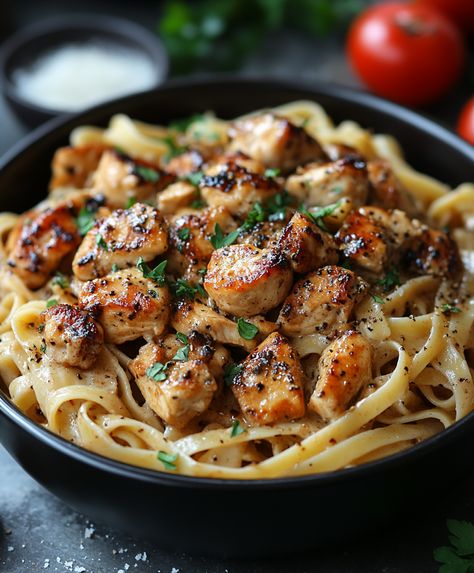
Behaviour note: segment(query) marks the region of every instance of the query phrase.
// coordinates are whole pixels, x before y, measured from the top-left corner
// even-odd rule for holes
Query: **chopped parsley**
[[[111,270],[113,271],[111,272],[117,272],[119,269],[118,265],[115,262],[112,266]]]
[[[50,308],[57,305],[58,304],[58,300],[54,299],[49,299],[46,303],[46,308]]]
[[[168,146],[168,152],[163,158],[165,162],[167,162],[174,157],[181,154],[186,151],[186,148],[181,146],[177,145],[173,137],[169,136],[162,139],[162,142]]]
[[[472,571],[474,566],[474,524],[466,521],[462,521],[447,519],[447,527],[450,534],[449,537],[450,546],[443,546],[436,549],[433,554],[435,561],[443,564],[438,571],[445,573],[466,573]]]
[[[200,209],[206,206],[206,202],[202,199],[200,198],[193,200],[190,206],[194,209]]]
[[[180,229],[179,229],[177,234],[178,234],[179,239],[186,241],[189,239],[190,235],[190,230],[188,227],[184,227]]]
[[[173,358],[173,360],[186,362],[189,358],[189,353],[190,347],[188,337],[182,333],[177,332],[176,335],[176,339],[184,345],[178,350]]]
[[[163,465],[165,469],[170,470],[176,470],[176,465],[175,463],[178,458],[178,454],[170,454],[166,452],[160,450],[157,454],[157,459],[162,462]]]
[[[224,235],[220,226],[217,222],[215,225],[214,233],[210,239],[211,243],[216,250],[220,248],[232,245],[238,237],[240,233],[240,228],[233,231],[227,235]]]
[[[148,278],[152,280],[160,286],[164,286],[166,279],[165,274],[165,270],[167,263],[167,259],[158,264],[154,269],[150,269],[150,268],[141,256],[137,262],[137,267],[143,274],[144,278]]]
[[[81,209],[76,219],[76,224],[78,228],[80,235],[84,236],[91,230],[94,225],[95,219],[96,209],[86,206]]]
[[[66,276],[62,273],[58,271],[57,271],[53,279],[52,278],[52,283],[53,285],[57,285],[63,289],[65,289],[69,286],[69,282]]]
[[[380,296],[375,294],[371,294],[372,299],[377,303],[380,304],[384,304],[385,302],[385,300],[381,297]]]
[[[46,324],[42,323],[38,326],[38,329],[37,329],[39,333],[43,332],[45,328],[45,325]]]
[[[130,209],[133,205],[137,203],[137,201],[136,197],[132,196],[127,199],[126,208],[126,209]]]
[[[232,425],[230,434],[232,438],[236,437],[245,432],[245,430],[240,424],[239,420],[234,420],[233,424]]]
[[[43,342],[40,347],[40,352],[44,354],[46,351],[46,344],[47,343]]]
[[[286,190],[281,193],[276,194],[268,201],[266,206],[268,214],[268,221],[275,221],[284,220],[286,216],[286,208],[292,204],[292,198]]]
[[[194,286],[184,279],[180,278],[173,285],[175,296],[181,298],[187,298],[193,300],[197,294],[206,297],[208,296],[202,285],[198,284]]]
[[[265,170],[264,174],[266,178],[274,178],[278,176],[280,174],[281,170],[277,168],[269,168]]]
[[[151,367],[147,368],[146,375],[150,378],[155,381],[162,381],[166,380],[167,375],[166,374],[166,370],[170,364],[168,362],[164,364],[159,362],[155,362]]]
[[[397,269],[393,268],[386,273],[385,277],[376,283],[381,286],[384,291],[388,291],[392,289],[392,288],[401,284],[400,277]]]
[[[196,187],[198,186],[203,176],[203,172],[202,171],[198,171],[189,174],[184,178],[190,183]]]
[[[321,230],[328,232],[329,230],[324,222],[324,218],[333,214],[335,210],[339,207],[341,202],[339,200],[338,202],[328,205],[324,207],[320,207],[314,208],[310,211],[303,206],[299,208],[301,212],[311,218]]]
[[[159,172],[155,169],[148,167],[140,165],[135,164],[133,168],[133,174],[138,176],[146,182],[155,183],[159,180],[161,176]]]
[[[235,363],[231,363],[225,366],[224,373],[224,381],[226,386],[230,387],[233,383],[236,376],[242,372],[243,366]]]
[[[175,131],[183,133],[187,130],[189,126],[198,121],[200,121],[204,118],[204,114],[194,114],[189,117],[173,121],[169,124],[169,128]]]
[[[441,306],[441,312],[446,315],[448,315],[452,313],[460,313],[461,309],[458,307],[454,305],[449,303],[446,303]]]
[[[248,214],[246,219],[240,228],[240,231],[247,231],[253,229],[257,224],[266,220],[267,216],[265,211],[260,202],[257,202],[253,204],[252,208]]]
[[[239,318],[237,322],[238,331],[240,336],[246,340],[250,340],[254,339],[259,332],[258,327],[242,318]]]
[[[97,246],[108,252],[109,248],[106,242],[103,237],[99,232],[96,236],[96,242]]]

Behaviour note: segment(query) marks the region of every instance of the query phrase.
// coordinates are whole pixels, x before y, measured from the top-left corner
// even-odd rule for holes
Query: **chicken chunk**
[[[237,244],[244,244],[253,246],[260,249],[269,248],[276,248],[278,245],[279,238],[286,222],[278,220],[279,221],[265,221],[257,223],[254,227],[248,230],[244,229],[243,228],[236,241]]]
[[[74,274],[81,280],[88,280],[106,275],[115,266],[122,268],[135,266],[138,258],[142,257],[147,262],[164,253],[168,248],[168,235],[167,226],[159,211],[147,205],[141,203],[137,203],[127,210],[117,209],[108,217],[100,221],[87,233],[77,251],[73,263]]]
[[[137,357],[130,363],[129,367],[136,380],[138,386],[149,406],[169,425],[179,428],[183,427],[195,417],[207,409],[217,388],[217,384],[208,367],[202,360],[175,361],[167,363],[159,379],[153,377],[153,369],[156,364],[165,364],[165,352],[163,347],[153,342],[150,342],[141,348]]]
[[[75,220],[76,207],[71,204],[67,203],[62,203],[55,207],[45,206],[28,212],[20,218],[8,237],[7,244],[8,259],[7,264],[25,283],[30,288],[35,289],[44,285],[60,265],[62,261],[76,249],[81,240]]]
[[[59,148],[55,153],[52,163],[52,177],[50,183],[50,189],[62,187],[72,187],[78,189],[82,189],[89,186],[93,174],[97,168],[103,154],[109,147],[102,144],[94,143],[75,147],[69,146]]]
[[[43,335],[48,355],[53,361],[68,367],[74,367],[86,370],[95,363],[103,347],[104,336],[102,327],[86,312],[74,306],[67,304],[58,304],[42,312],[41,319],[44,326]]]
[[[368,162],[367,166],[371,192],[369,202],[387,209],[400,209],[413,217],[419,215],[420,209],[414,197],[406,190],[396,178],[388,160],[378,158]]]
[[[453,278],[462,268],[462,264],[457,244],[450,235],[444,232],[424,227],[422,232],[410,241],[404,254],[403,262],[408,265],[409,270],[421,275],[425,274],[437,277]]]
[[[308,217],[298,212],[296,212],[285,228],[279,240],[278,246],[279,250],[287,257],[290,262],[294,272],[301,273],[306,273],[324,265],[333,264],[338,261],[338,247],[332,236],[328,233],[323,231]]]
[[[141,271],[135,268],[115,272],[103,278],[91,280],[84,284],[79,294],[79,306],[90,313],[100,322],[104,329],[107,341],[119,344],[142,337],[149,337],[159,335],[164,331],[168,323],[170,314],[171,297],[167,287],[158,285],[150,279],[144,278]]]
[[[232,390],[238,402],[246,421],[253,426],[263,425],[292,420],[302,417],[305,413],[304,388],[304,374],[297,354],[285,338],[280,334],[275,332],[263,341],[242,363],[242,368],[233,381]]]
[[[250,245],[234,245],[216,250],[211,257],[203,283],[205,289],[220,309],[237,316],[251,316],[265,313],[282,302],[291,288],[293,273],[287,260],[279,251],[268,249],[259,249]]]
[[[378,274],[382,273],[390,263],[398,258],[399,250],[410,238],[419,235],[419,222],[413,222],[400,210],[387,211],[377,207],[362,207],[348,216],[336,235],[336,239],[340,244],[345,256],[364,270]]]
[[[330,421],[342,415],[356,396],[372,379],[372,353],[370,343],[359,333],[351,329],[332,342],[323,352],[319,361],[319,373],[316,385],[307,407],[320,415],[323,419]]]
[[[198,214],[183,215],[176,218],[170,228],[170,250],[168,256],[168,268],[170,272],[182,275],[186,278],[195,278],[198,270],[205,268],[214,250],[210,238],[215,233],[216,223],[220,226],[222,232],[226,234],[236,229],[237,224],[227,208],[222,206],[205,210]]]
[[[300,336],[315,333],[330,335],[345,329],[354,306],[363,295],[367,287],[366,283],[351,271],[337,266],[326,266],[309,274],[295,284],[292,291],[286,299],[279,314],[278,321],[282,333],[288,336]]]
[[[216,341],[225,344],[241,347],[249,352],[254,349],[257,344],[258,336],[252,340],[247,340],[241,337],[238,330],[237,324],[204,304],[194,301],[192,302],[183,300],[178,302],[177,307],[171,319],[171,324],[176,331],[181,332],[189,336],[194,331],[207,335]]]
[[[156,199],[158,209],[165,215],[174,214],[178,209],[190,205],[198,196],[197,188],[189,182],[183,181],[178,181],[168,186],[162,191],[158,192]]]
[[[311,164],[299,168],[296,173],[288,178],[286,185],[288,192],[301,200],[308,206],[325,206],[336,202],[344,198],[350,199],[355,207],[362,205],[366,202],[369,190],[369,184],[366,163],[356,156],[347,156],[332,162]]]
[[[175,177],[159,169],[155,164],[139,159],[133,159],[129,156],[116,150],[109,150],[103,154],[93,178],[92,185],[94,190],[103,193],[107,199],[107,203],[116,208],[125,207],[130,199],[135,199],[139,201],[151,200],[155,199],[156,192],[164,188],[171,183]]]
[[[202,196],[211,207],[225,206],[233,213],[240,217],[246,216],[256,202],[264,203],[280,191],[279,185],[273,177],[267,177],[261,173],[262,169],[252,161],[237,155],[227,157],[212,163],[204,171],[204,175],[199,182]]]
[[[203,156],[196,150],[189,150],[173,157],[166,163],[166,170],[167,172],[179,177],[184,177],[199,170],[202,166],[204,162]]]
[[[266,167],[277,168],[287,172],[304,163],[325,159],[325,155],[319,143],[308,134],[302,127],[298,127],[285,118],[271,113],[263,113],[238,120],[230,127],[229,134],[231,138],[230,149],[242,152],[263,163]]]

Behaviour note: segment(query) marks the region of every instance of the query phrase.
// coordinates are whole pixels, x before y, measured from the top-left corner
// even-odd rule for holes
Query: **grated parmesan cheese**
[[[94,42],[96,43],[72,44],[61,46],[40,56],[28,66],[14,71],[13,78],[19,95],[33,103],[51,109],[66,111],[76,111],[112,98],[144,90],[156,85],[158,78],[158,71],[149,57],[140,51],[108,43]]]

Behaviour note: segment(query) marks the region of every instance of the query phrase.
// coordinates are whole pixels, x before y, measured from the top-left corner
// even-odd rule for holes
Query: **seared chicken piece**
[[[233,380],[232,390],[239,404],[246,421],[253,426],[272,424],[283,421],[294,420],[303,416],[305,412],[304,388],[304,374],[297,354],[285,338],[281,334],[274,332],[267,338],[242,362],[242,369]]]
[[[364,156],[355,148],[348,145],[343,144],[339,143],[330,143],[322,145],[325,152],[331,161],[334,161],[348,157],[356,159],[360,161],[364,162],[365,160]]]
[[[163,371],[165,378],[157,380],[153,378],[153,366],[158,363],[165,364],[165,349],[152,341],[140,348],[138,356],[129,364],[129,368],[136,380],[138,386],[148,404],[167,424],[179,428],[183,427],[193,418],[205,411],[208,407],[217,388],[217,384],[208,367],[202,360],[175,361],[165,367]]]
[[[286,172],[304,163],[325,159],[325,155],[319,143],[308,134],[304,129],[293,124],[286,118],[269,113],[264,113],[238,120],[230,127],[229,134],[231,138],[230,149],[242,152],[263,163],[266,167],[279,168]]]
[[[286,188],[290,194],[294,195],[308,206],[324,206],[335,203],[344,198],[350,199],[355,207],[362,205],[366,202],[369,190],[369,184],[366,163],[356,156],[347,156],[332,162],[311,164],[298,168],[295,174],[290,176],[286,183]]]
[[[323,231],[311,220],[306,215],[296,212],[285,228],[279,240],[278,246],[280,251],[287,257],[290,262],[294,272],[301,273],[306,273],[324,265],[335,264],[338,260],[339,255],[337,245],[332,236],[328,233]]]
[[[409,243],[402,262],[408,263],[409,270],[421,275],[426,274],[438,277],[443,277],[452,279],[462,268],[462,264],[457,244],[447,233],[425,227],[421,233],[413,238]]]
[[[393,258],[397,258],[399,249],[412,237],[419,235],[420,223],[410,221],[404,212],[397,210],[387,211],[378,207],[368,206],[351,213],[337,233],[336,237],[346,257],[363,269],[378,274],[384,271]]]
[[[183,300],[178,302],[176,310],[172,316],[171,323],[173,327],[176,331],[181,332],[189,336],[194,331],[207,335],[218,342],[229,345],[242,347],[249,352],[254,349],[257,344],[257,337],[252,340],[247,340],[241,337],[238,330],[237,324],[204,304],[194,301],[192,302]]]
[[[52,177],[50,183],[50,189],[62,187],[73,187],[78,189],[82,189],[89,186],[93,174],[97,168],[103,154],[109,147],[102,144],[94,143],[75,147],[69,146],[60,148],[55,152],[52,164]]]
[[[397,180],[389,162],[380,158],[368,161],[367,166],[369,180],[371,187],[370,200],[369,202],[387,209],[400,209],[406,212],[410,216],[415,216],[419,214],[419,209],[413,196],[402,187],[401,183]]]
[[[265,313],[282,302],[291,288],[293,273],[287,260],[279,251],[267,249],[259,249],[250,245],[234,245],[216,250],[212,255],[203,283],[205,289],[220,309],[237,316],[251,316]]]
[[[192,173],[199,171],[203,164],[204,160],[201,154],[195,150],[189,150],[171,158],[166,164],[166,170],[167,172],[179,177],[184,177]]]
[[[295,284],[292,291],[285,301],[278,318],[282,333],[288,336],[300,336],[315,333],[330,335],[345,329],[353,308],[363,295],[367,287],[366,283],[351,271],[337,266],[326,266],[309,274]]]
[[[77,251],[73,263],[73,272],[80,280],[84,281],[103,276],[110,272],[115,264],[119,269],[135,265],[139,257],[148,262],[168,250],[168,235],[167,226],[159,211],[147,205],[141,203],[137,203],[127,210],[117,209],[108,217],[100,221],[87,233]]]
[[[138,269],[134,268],[118,271],[110,274],[106,277],[89,281],[84,284],[79,294],[79,304],[81,308],[91,313],[103,326],[107,341],[119,344],[142,337],[149,337],[159,335],[165,330],[170,316],[171,298],[168,288],[164,286],[160,287],[150,279],[144,278],[142,272]]]
[[[74,367],[86,370],[94,364],[103,347],[104,336],[102,327],[86,312],[74,306],[67,304],[58,304],[42,312],[41,319],[44,326],[43,335],[46,345],[48,355],[53,361],[68,367]]]
[[[263,168],[253,161],[239,155],[222,158],[210,164],[204,171],[204,175],[199,182],[202,196],[211,207],[225,206],[233,213],[240,217],[245,216],[251,209],[255,202],[265,203],[279,191],[280,187],[274,178],[262,175]]]
[[[286,222],[282,221],[265,221],[257,223],[251,230],[242,230],[242,231],[236,241],[237,244],[244,244],[253,246],[260,249],[267,248],[273,248],[277,247],[279,238]]]
[[[103,193],[107,199],[107,203],[116,208],[125,207],[128,201],[132,199],[139,201],[154,200],[157,191],[165,188],[175,177],[166,173],[154,164],[140,159],[133,159],[129,156],[115,150],[108,150],[102,156],[100,162],[94,175],[92,184],[94,190]]]
[[[81,240],[75,221],[75,213],[76,209],[72,204],[62,203],[55,207],[44,206],[28,212],[21,217],[9,235],[6,246],[8,254],[7,263],[11,268],[25,283],[30,288],[35,289],[43,286],[65,258],[76,249]]]
[[[156,199],[158,209],[165,215],[171,215],[181,208],[190,205],[198,196],[197,188],[189,182],[183,181],[179,181],[170,185],[158,193]]]
[[[319,374],[315,388],[309,402],[308,407],[327,421],[331,421],[343,414],[357,394],[372,380],[372,355],[370,343],[358,332],[350,330],[332,342],[323,352],[319,361]]]
[[[168,256],[168,268],[170,272],[182,275],[186,278],[197,278],[196,274],[198,270],[205,268],[214,250],[210,239],[215,231],[216,223],[220,226],[222,232],[226,234],[236,229],[237,224],[226,207],[216,207],[194,214],[183,215],[176,218],[170,228],[170,250]]]

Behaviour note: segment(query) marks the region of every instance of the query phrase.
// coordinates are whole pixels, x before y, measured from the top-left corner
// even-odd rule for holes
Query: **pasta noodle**
[[[136,336],[130,334],[133,324],[113,330],[113,319],[84,304],[84,288],[93,283],[87,296],[96,297],[96,280],[135,268],[131,261],[85,279],[87,261],[78,267],[73,251],[62,251],[54,264],[56,241],[72,241],[58,222],[31,223],[35,210],[21,216],[9,213],[0,214],[0,376],[12,402],[30,418],[60,436],[91,451],[119,461],[156,470],[206,477],[241,479],[274,478],[340,470],[401,451],[449,427],[474,409],[474,184],[465,183],[453,190],[430,176],[419,173],[405,162],[400,144],[391,136],[372,133],[351,120],[335,125],[322,107],[312,101],[297,101],[271,110],[271,117],[284,118],[319,142],[332,163],[352,155],[366,162],[385,160],[397,183],[412,199],[410,220],[422,220],[417,230],[450,228],[464,265],[459,272],[407,272],[381,287],[391,268],[376,272],[353,262],[365,288],[342,326],[330,333],[318,327],[309,332],[302,330],[303,315],[292,334],[284,330],[275,313],[293,285],[293,278],[282,299],[264,309],[262,294],[252,303],[263,307],[255,312],[229,312],[227,305],[243,308],[244,294],[220,301],[217,283],[210,284],[211,258],[202,290],[202,274],[185,267],[178,245],[189,240],[187,227],[172,228],[179,219],[207,213],[193,183],[171,195],[170,185],[184,184],[190,173],[199,174],[223,151],[236,149],[235,125],[207,113],[178,128],[149,125],[118,114],[106,129],[85,126],[73,130],[70,149],[87,150],[71,171],[54,164],[50,196],[36,209],[56,210],[66,203],[81,227],[80,218],[91,214],[87,202],[101,193],[105,198],[93,213],[98,220],[121,215],[127,203],[152,201],[165,215],[179,263],[168,262],[166,281],[174,284],[174,303],[166,292],[167,286],[142,259],[137,261],[145,280],[155,280],[157,286],[147,291],[151,305]],[[242,406],[251,394],[241,369],[250,372],[249,360],[277,330],[284,331],[302,373],[303,412],[265,422]],[[370,350],[371,382],[362,384],[338,412],[325,415],[322,406],[313,406],[331,392],[330,373],[324,371],[328,348],[356,331]],[[75,308],[78,304],[100,323],[93,332],[106,334],[96,357],[89,348],[83,355],[87,367],[61,359],[49,329],[54,307]],[[339,199],[322,213],[314,202],[302,209],[323,234],[337,233],[360,206],[344,187]],[[221,219],[212,219],[206,240],[227,240],[233,232],[239,245],[250,244],[236,237],[252,230],[248,217],[259,197],[243,212],[246,196],[240,196],[236,208],[229,204],[232,193],[221,193],[224,207],[230,209],[233,229],[218,237]],[[50,264],[42,285],[36,281],[38,250],[22,272],[11,261],[16,248],[34,248],[41,225],[49,226],[45,259]],[[153,305],[161,304],[168,314],[198,301],[213,317],[196,318],[182,338],[176,317],[159,327],[161,316]],[[203,393],[212,379],[213,397],[203,409],[198,399],[185,393],[177,373],[182,362],[197,376],[204,372]],[[258,224],[273,224],[278,250],[283,251],[280,237],[302,197],[289,188],[291,202],[276,207],[272,223],[258,219]],[[160,190],[152,186],[165,179],[167,167],[192,147],[205,161],[183,175],[179,162],[171,179]],[[215,358],[189,358],[192,329],[210,334]],[[98,174],[109,150],[115,148],[115,159],[129,170],[108,187]],[[87,222],[83,242],[93,233],[93,246],[112,258],[116,254],[95,222]],[[296,168],[268,168],[257,177],[283,189]],[[175,398],[181,409],[173,424],[174,403],[165,407],[160,389],[174,380],[182,394]],[[274,146],[264,140],[243,150],[256,161]],[[140,374],[143,347],[155,344],[156,359]],[[240,334],[240,342],[220,334],[223,320],[231,321]],[[364,358],[351,353],[348,364],[359,375]],[[171,359],[166,346],[176,331],[178,349]],[[238,119],[240,123],[259,121],[262,111]],[[179,416],[188,408],[200,409],[181,423]],[[139,181],[136,189],[123,183],[132,173]],[[75,338],[62,349],[70,361]],[[238,166],[250,180],[255,175],[250,166]],[[349,391],[344,371],[338,391]],[[275,254],[275,241],[259,247]],[[239,362],[233,381],[228,366]],[[342,258],[350,258],[341,239]],[[219,177],[212,167],[205,177]],[[325,375],[328,387],[318,393]],[[180,286],[186,300],[179,302]],[[60,323],[55,335],[64,331]]]

